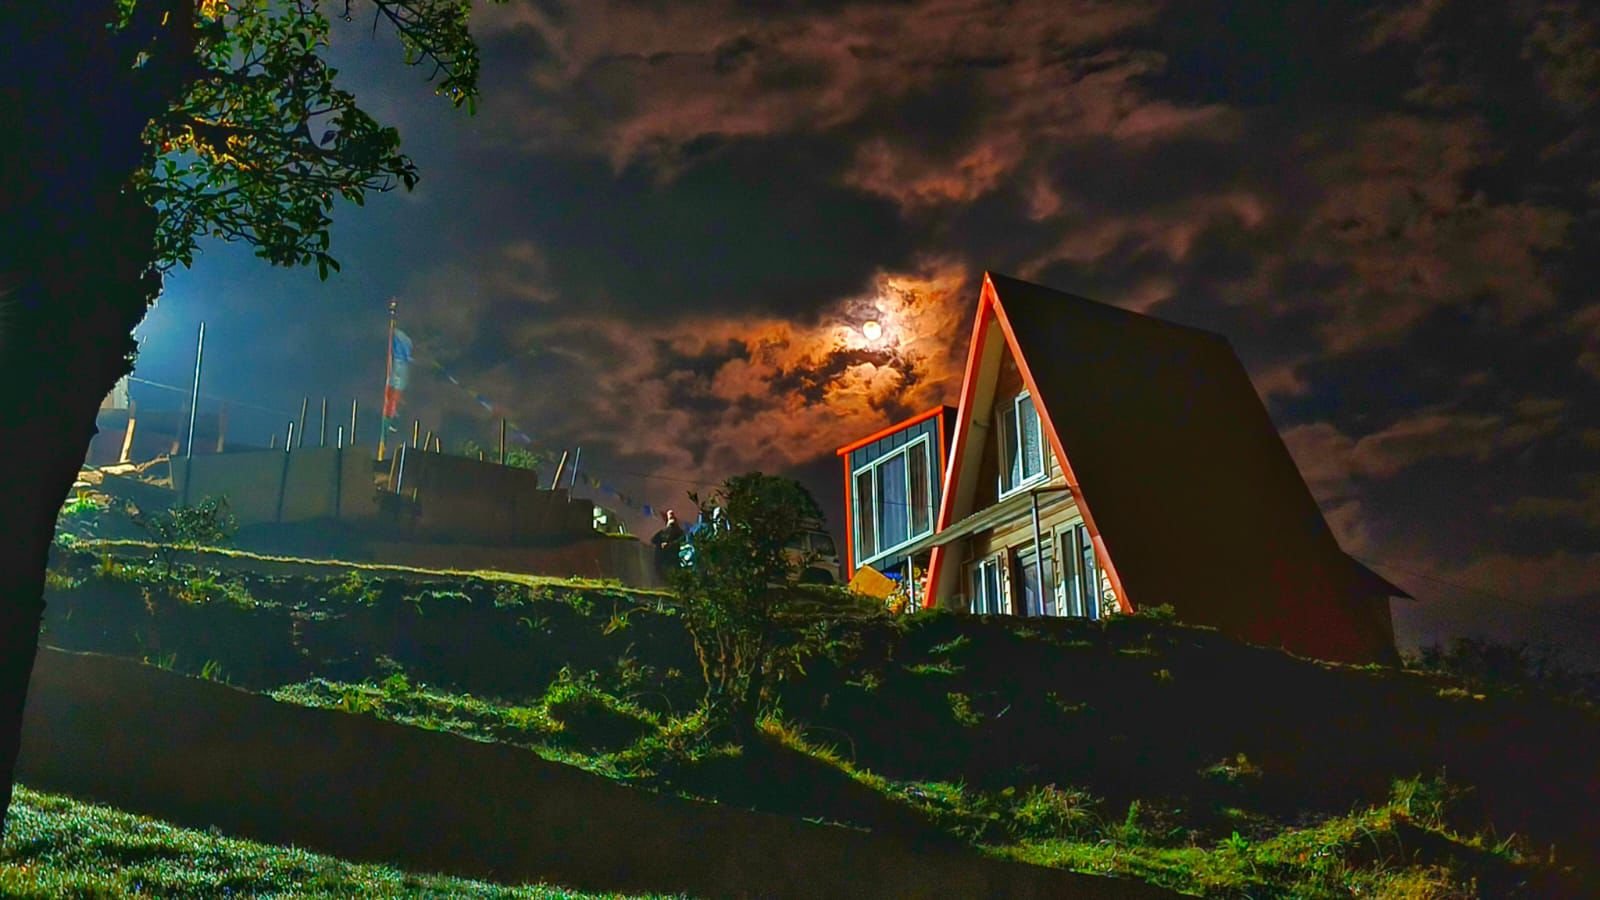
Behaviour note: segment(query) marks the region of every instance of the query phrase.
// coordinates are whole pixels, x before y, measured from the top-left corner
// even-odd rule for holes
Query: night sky
[[[648,503],[685,506],[684,491],[754,468],[801,476],[842,526],[836,446],[937,403],[954,401],[981,272],[988,268],[1229,336],[1345,548],[1419,596],[1395,607],[1403,646],[1466,633],[1556,643],[1600,665],[1600,94],[1600,11],[1579,2],[1284,3],[1096,0],[756,3],[539,1],[483,8],[474,25],[485,55],[478,115],[453,111],[364,19],[337,27],[332,55],[367,110],[399,128],[424,177],[419,187],[337,210],[333,249],[345,269],[323,284],[312,272],[269,268],[241,247],[207,243],[193,270],[178,270],[142,328],[138,378],[187,385],[196,323],[207,321],[206,393],[232,400],[230,439],[264,445],[309,395],[362,400],[370,444],[383,377],[386,301],[393,295],[419,354],[406,409],[452,445],[494,441],[498,423],[459,388],[429,374],[432,361],[507,409],[540,448],[582,447],[587,470]],[[141,405],[176,407],[179,394],[136,383]],[[858,326],[871,318],[886,330],[870,343]]]

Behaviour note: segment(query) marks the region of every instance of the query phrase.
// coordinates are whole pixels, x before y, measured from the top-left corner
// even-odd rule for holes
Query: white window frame
[[[1032,404],[1030,392],[1025,390],[1011,398],[1011,407],[1015,415],[1011,438],[1019,454],[1023,452],[1022,427],[1022,406],[1025,402],[1032,409],[1039,426],[1039,470],[1035,475],[1022,477],[1019,482],[1007,488],[1006,478],[1010,471],[1012,461],[1005,458],[1006,444],[1003,413],[997,412],[995,416],[996,422],[997,456],[999,461],[997,477],[998,499],[1006,499],[1048,479],[1050,456],[1047,452],[1047,442],[1042,419],[1038,413],[1037,407]]]
[[[1050,589],[1055,592],[1058,616],[1103,620],[1107,603],[1115,600],[1106,596],[1102,587],[1105,579],[1092,538],[1082,518],[1058,526],[1054,531],[1052,553],[1052,577],[1055,582]],[[1067,584],[1065,559],[1070,551],[1073,559],[1072,572],[1077,588],[1085,593],[1080,598],[1093,606],[1079,616],[1076,610],[1068,614],[1070,591]],[[1081,546],[1076,538],[1080,531],[1087,540],[1087,546]]]
[[[864,556],[860,541],[861,529],[858,521],[852,528],[851,542],[855,552],[858,567],[867,565],[891,555],[932,533],[936,527],[937,510],[933,501],[935,486],[941,474],[936,460],[932,456],[930,435],[922,434],[903,445],[853,470],[851,475],[852,509],[853,523],[859,517],[858,498],[855,493],[858,480],[863,473],[877,469],[898,455],[905,455],[907,459],[905,467],[905,496],[911,501],[911,475],[910,452],[919,447],[928,466],[928,527],[920,533],[911,530],[912,522],[911,509],[907,509],[908,539],[890,547],[878,547],[871,556]],[[872,478],[874,492],[871,507],[875,541],[881,541],[883,534],[877,515],[880,493],[878,472],[874,471]]]
[[[963,571],[966,587],[970,590],[974,582],[973,573],[984,567],[992,567],[995,573],[996,596],[998,610],[992,612],[978,610],[978,595],[974,593],[968,597],[967,609],[971,614],[995,614],[1006,615],[1011,614],[1013,607],[1010,595],[1010,580],[1007,563],[1007,554],[1003,551],[997,551],[971,561],[966,564]]]

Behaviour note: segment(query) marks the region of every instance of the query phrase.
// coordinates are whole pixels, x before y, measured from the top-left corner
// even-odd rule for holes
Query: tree
[[[711,523],[713,510],[720,507],[722,524],[693,532],[693,564],[673,571],[668,578],[678,600],[678,610],[691,637],[706,686],[705,704],[713,724],[730,730],[742,744],[754,734],[762,691],[784,661],[800,649],[793,621],[798,599],[810,589],[797,586],[806,561],[787,549],[797,535],[821,515],[815,500],[801,484],[789,479],[755,472],[728,479],[709,502],[700,505],[701,521]]]
[[[399,150],[399,135],[361,111],[325,60],[332,15],[370,14],[398,34],[407,63],[430,66],[435,89],[458,106],[472,107],[479,61],[467,28],[470,0],[74,0],[0,4],[0,45],[8,50],[0,75],[0,497],[6,498],[6,541],[0,543],[0,834],[9,802],[23,709],[43,612],[43,583],[54,522],[87,449],[100,400],[132,366],[132,329],[143,318],[172,265],[191,263],[201,236],[248,243],[270,264],[316,265],[324,278],[339,265],[329,253],[329,227],[336,198],[360,205],[368,193],[416,184],[416,168]]]

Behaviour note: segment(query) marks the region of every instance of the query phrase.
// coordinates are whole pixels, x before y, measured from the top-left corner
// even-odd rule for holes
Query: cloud
[[[1579,337],[1580,347],[1576,362],[1579,368],[1595,378],[1600,380],[1600,305],[1591,305],[1578,310],[1569,321],[1568,330]]]
[[[1473,119],[1431,120],[1415,116],[1391,115],[1358,126],[1348,145],[1326,151],[1311,168],[1326,190],[1289,257],[1345,273],[1345,279],[1309,299],[1325,318],[1321,329],[1328,350],[1337,353],[1400,340],[1438,309],[1486,304],[1501,325],[1513,325],[1555,305],[1557,295],[1543,256],[1565,246],[1570,216],[1556,207],[1525,203],[1496,203],[1467,187],[1468,175],[1494,161],[1496,152],[1484,127]]]
[[[1562,425],[1566,403],[1548,398],[1529,398],[1518,404],[1511,414],[1470,412],[1444,409],[1424,410],[1400,419],[1381,429],[1354,440],[1327,421],[1298,426],[1284,432],[1284,439],[1312,490],[1338,497],[1353,479],[1389,480],[1409,468],[1430,460],[1456,458],[1487,462],[1502,453],[1522,448],[1553,433]]]
[[[1152,21],[1159,3],[1087,0],[934,0],[910,14],[899,4],[853,3],[752,11],[732,2],[650,5],[621,2],[549,5],[559,16],[528,3],[485,13],[481,28],[519,60],[519,91],[503,100],[517,107],[511,131],[537,148],[568,148],[603,154],[618,170],[641,163],[670,178],[708,141],[827,135],[848,145],[850,162],[839,175],[844,184],[893,199],[908,210],[972,200],[997,188],[1029,158],[1047,154],[1065,142],[1099,137],[1138,147],[1180,138],[1228,140],[1239,126],[1233,111],[1220,104],[1184,104],[1155,96],[1142,84],[1165,66],[1160,53],[1111,47],[1107,44]]]

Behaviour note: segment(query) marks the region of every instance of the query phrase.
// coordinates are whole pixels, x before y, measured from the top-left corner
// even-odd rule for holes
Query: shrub
[[[564,667],[547,690],[541,704],[546,718],[560,726],[561,732],[569,741],[590,748],[619,748],[635,741],[648,730],[648,714],[629,703],[621,701],[600,689],[595,683],[595,673],[579,677]]]
[[[178,506],[155,512],[145,512],[124,501],[119,505],[131,522],[147,535],[163,565],[164,576],[171,576],[176,553],[180,549],[191,549],[201,546],[216,546],[226,543],[237,530],[237,523],[229,511],[226,497],[207,497],[194,506]]]
[[[1081,791],[1061,789],[1053,785],[1031,787],[1013,809],[1011,830],[1017,839],[1046,839],[1070,837],[1080,837],[1093,827],[1095,819],[1093,798]]]

